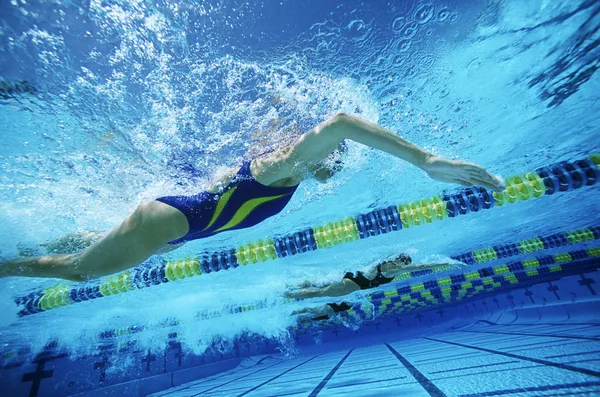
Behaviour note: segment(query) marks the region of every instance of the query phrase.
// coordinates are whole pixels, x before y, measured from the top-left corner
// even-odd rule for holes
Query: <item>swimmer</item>
[[[298,289],[284,294],[286,298],[296,298],[337,297],[346,295],[359,290],[363,290],[375,288],[392,282],[394,278],[403,273],[449,266],[447,263],[412,264],[411,256],[402,254],[394,259],[373,266],[365,273],[358,271],[355,273],[347,272],[343,277],[341,282],[327,284],[318,286],[314,286],[306,282],[300,284]],[[327,320],[338,313],[346,311],[352,308],[352,304],[346,301],[338,303],[328,303],[322,306],[306,308],[301,309],[293,312],[292,315],[297,315],[300,322]]]
[[[344,312],[348,310],[353,307],[351,303],[344,301],[339,303],[328,303],[324,305],[316,307],[305,308],[292,312],[292,316],[296,316],[298,322],[308,322],[317,321],[328,320],[339,313]]]
[[[306,282],[300,284],[298,289],[284,293],[285,298],[299,298],[303,299],[319,297],[337,297],[346,295],[359,290],[372,289],[391,282],[401,274],[418,270],[433,269],[450,265],[446,263],[412,264],[412,260],[410,256],[402,254],[396,258],[373,266],[366,272],[357,271],[356,273],[348,272],[344,275],[341,282],[329,283],[324,285],[316,286]]]
[[[76,281],[83,281],[119,272],[138,265],[153,255],[173,249],[188,241],[207,237],[227,231],[249,228],[282,211],[302,181],[309,177],[325,183],[343,166],[342,155],[345,150],[345,140],[351,140],[388,153],[420,168],[435,180],[469,186],[477,185],[500,192],[505,188],[503,181],[476,164],[437,157],[417,147],[388,130],[354,116],[339,113],[314,128],[300,137],[292,144],[243,162],[241,167],[216,180],[210,188],[192,196],[166,196],[142,204],[118,226],[108,232],[87,238],[90,245],[80,252],[11,259],[0,264],[0,277],[13,276],[61,278]]]

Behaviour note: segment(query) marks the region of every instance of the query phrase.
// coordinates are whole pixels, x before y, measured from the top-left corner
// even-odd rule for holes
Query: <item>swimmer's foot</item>
[[[289,299],[293,299],[302,298],[304,294],[304,289],[300,289],[298,290],[288,291],[283,294],[284,298]]]
[[[60,238],[47,243],[39,244],[46,249],[47,253],[56,255],[61,254],[72,254],[81,251],[89,246],[102,236],[102,232],[86,231],[82,231],[69,234]]]
[[[455,270],[466,270],[469,266],[468,264],[460,261],[452,261],[446,265],[452,269]]]

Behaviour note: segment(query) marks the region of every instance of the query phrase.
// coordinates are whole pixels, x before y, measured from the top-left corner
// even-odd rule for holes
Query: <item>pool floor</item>
[[[600,396],[600,301],[598,291],[600,281],[599,260],[595,257],[552,266],[553,271],[543,271],[544,264],[526,273],[518,270],[493,276],[498,288],[489,291],[478,285],[473,277],[468,286],[456,276],[453,290],[458,299],[431,304],[430,300],[418,300],[426,294],[425,284],[415,284],[419,291],[409,294],[416,303],[396,306],[407,310],[392,312],[365,322],[356,329],[334,322],[290,329],[292,349],[283,341],[254,334],[240,335],[230,349],[223,351],[217,345],[198,355],[187,352],[177,332],[169,333],[166,347],[155,352],[135,343],[142,328],[133,328],[122,334],[107,332],[94,353],[83,357],[73,357],[56,342],[39,351],[12,348],[0,354],[0,389],[4,395],[37,397],[73,395],[90,397],[103,396],[315,396],[350,394],[354,396]],[[402,302],[401,286],[392,286],[391,290],[379,294]],[[385,305],[373,298],[373,305]],[[514,274],[513,278],[503,284],[503,280]]]
[[[600,395],[600,322],[590,322],[501,324],[485,322],[443,333],[407,340],[304,356],[290,360],[272,355],[252,363],[248,360],[233,370],[153,394],[154,397],[215,396],[333,396],[346,394],[372,396],[503,396],[569,396]]]

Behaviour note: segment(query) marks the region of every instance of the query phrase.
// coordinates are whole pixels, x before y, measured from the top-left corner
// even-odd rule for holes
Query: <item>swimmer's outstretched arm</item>
[[[292,168],[287,172],[304,173],[303,168],[309,165],[323,160],[338,147],[343,140],[349,139],[388,153],[409,162],[422,169],[432,178],[439,181],[461,184],[467,186],[477,185],[497,191],[504,191],[505,185],[500,178],[488,172],[482,167],[476,164],[442,158],[435,156],[405,140],[391,131],[354,116],[339,113],[302,136],[292,147],[287,157],[287,166]]]
[[[334,283],[321,287],[317,287],[305,288],[298,290],[285,293],[284,296],[288,298],[300,298],[305,299],[319,297],[337,297],[349,294],[360,289],[357,284],[345,278],[343,281]]]
[[[415,263],[398,265],[393,261],[386,261],[380,265],[382,272],[384,272],[387,277],[395,277],[403,273],[429,269],[433,269],[441,267],[451,266],[451,264],[443,262],[435,263],[425,263],[419,264]]]

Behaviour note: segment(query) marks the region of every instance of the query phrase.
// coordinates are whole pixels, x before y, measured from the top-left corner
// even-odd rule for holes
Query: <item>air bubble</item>
[[[371,27],[367,24],[366,24],[361,20],[352,20],[346,27],[348,32],[347,36],[353,40],[358,42],[362,42],[368,38],[371,33]]]
[[[397,67],[401,66],[405,64],[409,57],[407,55],[403,54],[404,55],[399,55],[394,57],[393,60],[393,66]]]
[[[401,33],[402,31],[402,29],[405,23],[405,18],[403,17],[397,17],[393,22],[392,26],[392,30],[396,33]]]
[[[476,58],[469,62],[469,63],[467,66],[467,71],[470,72],[471,72],[478,69],[481,65],[482,64],[482,60],[478,58]]]
[[[417,23],[413,21],[414,22],[408,22],[402,29],[402,33],[405,37],[407,39],[411,39],[415,37],[418,31],[419,27]]]
[[[411,78],[416,76],[417,74],[417,67],[414,65],[410,65],[410,66],[406,68],[404,75],[405,78]]]
[[[443,22],[447,20],[450,15],[450,13],[448,9],[447,8],[443,8],[437,12],[437,21],[439,22]]]
[[[410,40],[406,39],[403,39],[399,41],[397,47],[400,52],[407,52],[410,48],[412,44]]]
[[[434,55],[430,54],[423,54],[418,57],[418,67],[424,70],[430,70],[433,65],[435,61]]]
[[[356,36],[362,35],[363,32],[362,32],[365,28],[365,23],[359,19],[355,19],[355,20],[349,23],[346,27],[351,35]]]
[[[418,8],[415,14],[415,19],[418,23],[422,25],[425,24],[431,20],[432,20],[435,14],[435,9],[433,5],[434,4],[425,4]]]

